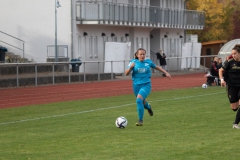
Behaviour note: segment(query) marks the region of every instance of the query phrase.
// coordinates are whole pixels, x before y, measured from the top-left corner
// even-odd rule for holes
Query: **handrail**
[[[5,42],[0,40],[0,42],[1,42],[15,48],[20,50],[23,51],[23,60],[25,58],[24,55],[25,51],[24,53],[25,49],[24,48],[25,41],[22,40],[18,38],[4,32],[0,31],[0,33],[4,34],[10,37],[22,42],[23,44],[23,45],[22,49],[17,47]]]
[[[22,40],[13,36],[1,31],[0,32],[2,33],[16,39],[25,43],[26,42]]]
[[[22,49],[14,46],[5,42],[0,40],[0,42],[1,42],[8,45],[20,50],[22,50]]]
[[[153,62],[157,64],[157,56],[154,52],[150,50],[151,58]]]

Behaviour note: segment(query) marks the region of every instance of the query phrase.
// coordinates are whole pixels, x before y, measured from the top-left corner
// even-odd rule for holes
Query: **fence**
[[[16,83],[15,87],[19,87],[20,79],[24,77],[31,77],[35,86],[42,85],[38,82],[44,77],[47,78],[48,83],[43,84],[50,84],[67,83],[80,82],[84,82],[88,81],[90,75],[86,71],[86,65],[90,63],[95,63],[99,66],[103,63],[110,63],[111,72],[107,73],[100,72],[100,67],[98,67],[98,73],[91,73],[92,77],[95,77],[95,81],[106,80],[102,77],[107,76],[103,74],[108,74],[107,79],[112,80],[122,78],[120,79],[125,79],[131,76],[125,76],[124,73],[116,75],[113,71],[114,62],[115,63],[121,62],[124,66],[124,72],[127,66],[125,66],[130,60],[126,60],[124,61],[82,61],[81,69],[80,72],[72,72],[71,70],[72,62],[60,62],[38,63],[10,63],[0,64],[0,83],[10,83],[10,79],[13,79],[14,83]],[[172,75],[196,73],[204,73],[208,71],[208,68],[204,66],[206,66],[206,61],[212,60],[216,55],[211,56],[189,57],[176,57],[166,58],[167,60],[168,66],[174,65],[177,66],[175,70],[169,69],[165,69]],[[161,75],[158,71],[152,74]],[[6,70],[13,71],[10,73],[6,73]],[[21,79],[21,83],[25,83],[24,80]],[[94,78],[90,78],[92,82]],[[2,80],[7,79],[4,81]],[[188,63],[191,62],[191,64]]]
[[[68,58],[68,46],[66,45],[57,45],[57,51],[58,55],[56,55],[60,58]],[[52,58],[56,56],[55,47],[55,45],[48,45],[47,48],[47,56],[48,58]]]
[[[189,25],[198,28],[203,28],[204,24],[205,17],[204,12],[200,11],[185,10],[168,8],[163,8],[151,6],[146,6],[120,3],[102,2],[82,1],[78,1],[76,5],[76,21],[106,21],[116,23],[126,23],[130,25],[134,23],[153,24],[169,27],[185,28]]]

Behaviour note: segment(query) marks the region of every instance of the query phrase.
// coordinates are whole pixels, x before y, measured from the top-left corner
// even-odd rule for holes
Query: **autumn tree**
[[[214,40],[218,40],[225,39],[226,35],[224,35],[224,30],[222,26],[222,25],[225,21],[225,15],[226,15],[223,7],[223,3],[219,3],[218,0],[188,0],[187,3],[187,9],[203,11],[205,12],[205,26],[203,30],[195,30],[189,31],[186,33],[191,34],[198,34],[199,40],[201,42],[205,42]]]
[[[239,5],[240,7],[240,1],[238,0],[226,0],[224,1],[225,6],[224,7],[226,14],[226,18],[224,22],[223,27],[228,36],[227,39],[229,40],[236,39],[240,38],[240,10]]]

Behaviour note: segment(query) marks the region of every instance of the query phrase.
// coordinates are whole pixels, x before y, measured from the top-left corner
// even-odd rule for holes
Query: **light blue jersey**
[[[142,62],[137,59],[132,59],[134,60],[131,60],[127,68],[130,68],[131,64],[134,63],[135,63],[134,67],[132,69],[132,79],[134,84],[139,84],[150,83],[151,81],[151,68],[156,68],[156,65],[151,61],[153,60],[147,59],[146,59],[143,61]]]
[[[136,100],[138,115],[139,120],[142,121],[143,119],[144,112],[144,108],[149,110],[151,108],[145,100],[150,93],[151,91],[151,68],[156,68],[156,65],[149,59],[147,59],[143,61],[142,62],[137,59],[132,59],[134,60],[131,60],[127,68],[130,68],[133,62],[135,64],[133,68],[132,69],[132,75],[133,85],[132,85],[134,93],[137,98]],[[136,96],[141,95],[142,98],[139,98]],[[145,101],[145,104],[142,103]]]

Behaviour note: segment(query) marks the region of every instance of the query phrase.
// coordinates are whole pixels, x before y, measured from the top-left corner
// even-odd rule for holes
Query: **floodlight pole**
[[[58,54],[57,39],[57,8],[61,7],[61,5],[60,5],[58,0],[55,0],[55,62],[58,62]]]

